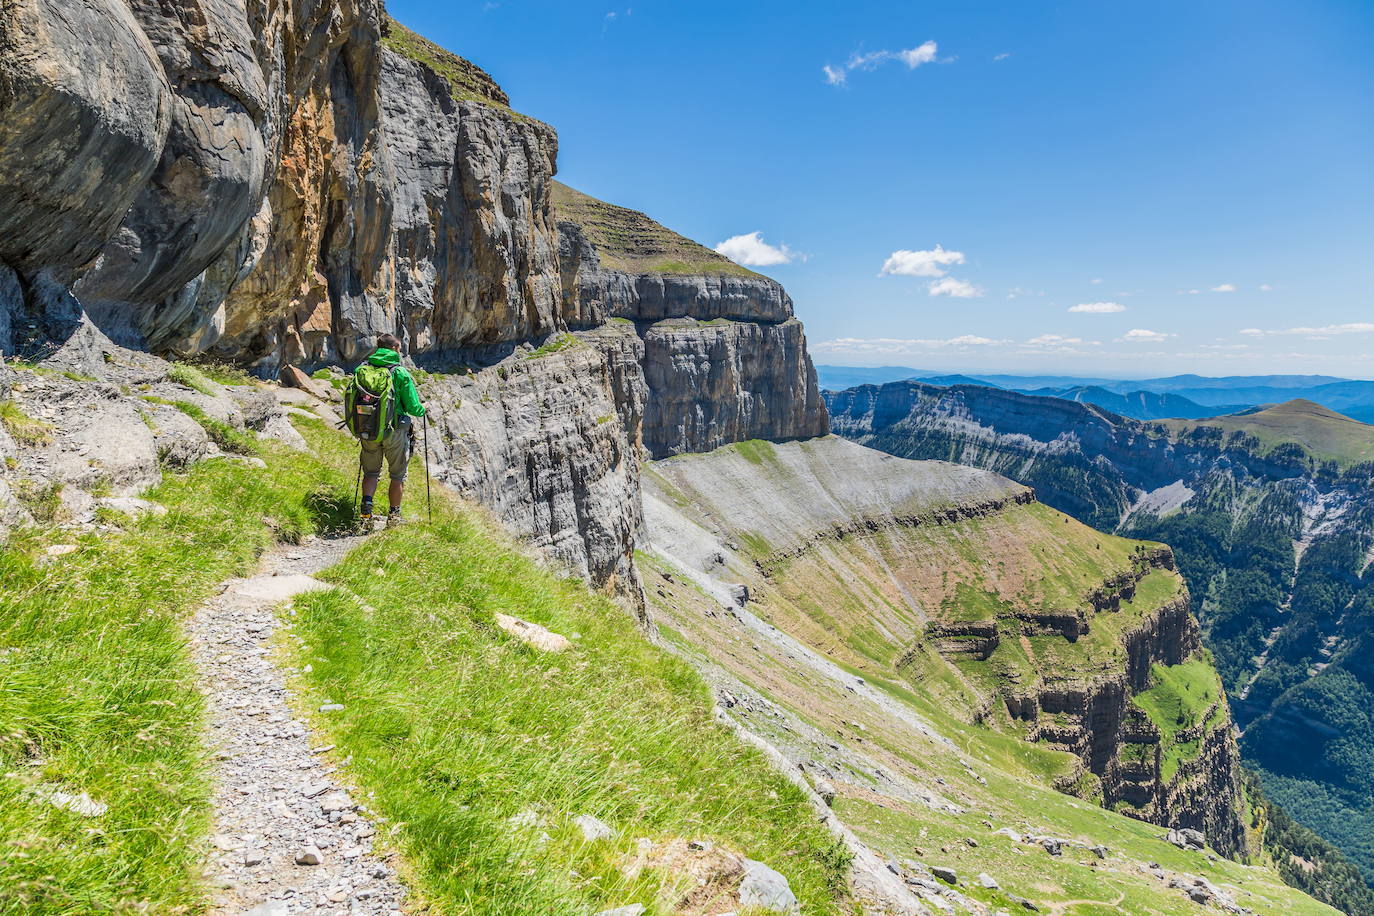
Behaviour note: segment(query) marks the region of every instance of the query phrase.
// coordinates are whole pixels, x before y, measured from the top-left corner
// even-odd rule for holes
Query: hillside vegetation
[[[595,246],[603,266],[631,274],[642,273],[721,275],[752,277],[759,275],[700,244],[667,229],[640,212],[598,200],[557,181],[551,183],[554,212],[558,217],[576,223]]]
[[[1254,437],[1259,442],[1258,453],[1268,454],[1285,445],[1294,445],[1321,461],[1333,461],[1344,467],[1374,460],[1374,426],[1355,420],[1308,400],[1298,399],[1253,412],[1189,422],[1177,420],[1162,421],[1171,431],[1177,434],[1204,428],[1219,429],[1229,436],[1238,433]]]
[[[1374,676],[1366,665],[1374,622],[1369,609],[1374,583],[1369,557],[1374,543],[1374,462],[1358,461],[1374,429],[1300,401],[1246,415],[1195,422],[1142,423],[1060,400],[982,388],[941,389],[902,381],[881,389],[861,388],[829,397],[836,430],[896,455],[949,458],[998,471],[1030,485],[1048,503],[1098,527],[1169,544],[1192,594],[1203,635],[1245,735],[1241,747],[1272,799],[1288,808],[1294,819],[1339,846],[1374,883],[1374,816],[1366,777],[1374,763]],[[1301,886],[1364,915],[1374,911],[1348,892],[1348,867],[1338,854],[1326,853]],[[1299,836],[1295,829],[1274,836]]]
[[[557,579],[518,551],[472,511],[440,505],[434,522],[375,536],[324,577],[346,589],[299,597],[289,657],[312,670],[304,679],[311,705],[333,701],[346,708],[319,721],[383,815],[396,824],[393,840],[406,855],[422,896],[444,913],[493,914],[585,913],[638,903],[665,915],[694,888],[684,873],[654,867],[627,873],[644,839],[665,845],[675,839],[707,841],[765,862],[785,874],[807,913],[838,913],[847,854],[818,822],[801,793],[714,719],[711,699],[695,671],[646,642],[627,610],[571,581]],[[500,612],[518,616],[571,638],[574,646],[563,653],[543,653],[498,630],[493,617]],[[608,841],[586,842],[573,818],[593,814],[617,833]]]
[[[1191,779],[1217,769],[1227,744],[1224,696],[1205,656],[1187,647],[1186,630],[1172,636],[1179,652],[1144,668],[1142,691],[1118,713],[1130,729],[1110,732],[1110,702],[1090,699],[1093,716],[1071,699],[1122,677],[1141,640],[1126,633],[1185,624],[1168,610],[1183,592],[1180,577],[1157,563],[1158,546],[1100,534],[1042,505],[1013,498],[1018,491],[986,474],[983,502],[966,489],[955,504],[936,496],[968,469],[874,458],[832,439],[788,444],[742,443],[702,456],[683,456],[646,465],[646,511],[651,547],[638,558],[665,639],[705,671],[732,714],[794,761],[867,843],[905,868],[954,868],[962,894],[1013,913],[1024,898],[1055,913],[1194,913],[1198,906],[1166,883],[1171,872],[1204,876],[1243,905],[1263,913],[1330,912],[1284,885],[1272,871],[1176,848],[1161,840],[1163,829],[1100,807],[1106,794],[1128,789],[1119,808],[1141,817],[1167,807],[1167,818],[1197,817],[1207,804],[1220,802],[1210,827],[1224,840],[1227,802],[1216,783],[1190,797]],[[888,481],[928,494],[924,508],[885,490]],[[784,542],[778,520],[813,519]],[[1059,837],[1063,854],[1051,854],[1029,837]],[[1150,794],[1147,803],[1117,773],[1124,768]],[[971,878],[987,872],[999,887],[981,887]],[[1113,748],[1108,760],[1090,752],[1098,744]],[[831,521],[850,512],[853,526]],[[1161,864],[1164,883],[1148,869]],[[843,466],[844,479],[825,476]]]

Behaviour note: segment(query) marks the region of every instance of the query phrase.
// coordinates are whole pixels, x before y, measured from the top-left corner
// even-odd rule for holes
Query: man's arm
[[[396,390],[402,412],[413,417],[422,417],[426,415],[426,410],[420,401],[414,381],[409,371],[402,367],[397,369]]]

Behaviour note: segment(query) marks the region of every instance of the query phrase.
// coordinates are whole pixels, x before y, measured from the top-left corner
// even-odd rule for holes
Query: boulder
[[[954,869],[942,866],[930,866],[931,873],[937,878],[950,884],[958,885],[958,876]]]
[[[739,899],[741,907],[754,906],[781,913],[798,913],[799,904],[786,878],[781,874],[763,863],[745,857],[743,861],[745,875],[739,889]]]
[[[283,385],[303,391],[322,401],[330,400],[330,394],[325,387],[296,366],[286,365],[280,369],[279,379]]]

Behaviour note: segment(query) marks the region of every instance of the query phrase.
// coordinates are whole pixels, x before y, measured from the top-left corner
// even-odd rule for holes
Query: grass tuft
[[[171,381],[188,387],[202,394],[213,397],[218,396],[219,392],[216,385],[201,369],[186,363],[173,363],[168,371],[168,377]]]
[[[13,438],[21,445],[32,447],[51,445],[54,426],[48,422],[30,417],[13,400],[2,400],[0,404],[0,422]]]

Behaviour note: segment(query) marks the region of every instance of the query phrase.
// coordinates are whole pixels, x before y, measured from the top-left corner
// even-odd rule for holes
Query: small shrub
[[[52,523],[59,520],[62,513],[61,494],[64,484],[54,481],[39,481],[24,479],[16,482],[13,488],[14,494],[38,523]]]

